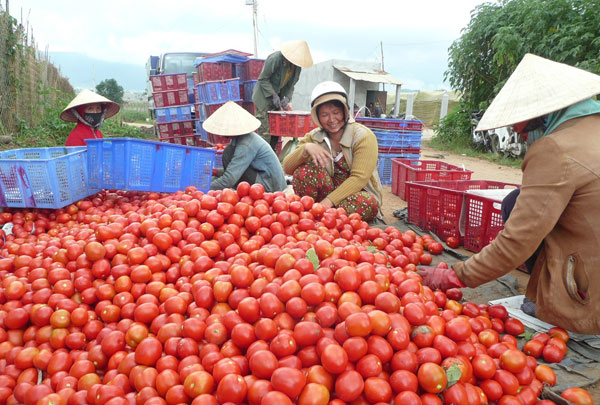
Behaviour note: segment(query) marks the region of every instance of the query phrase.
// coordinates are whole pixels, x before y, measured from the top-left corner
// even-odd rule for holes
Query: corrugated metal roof
[[[333,66],[338,70],[349,77],[355,80],[372,82],[377,83],[387,83],[391,84],[402,85],[403,82],[387,73],[388,72],[380,71],[362,72],[354,71],[348,68],[340,66]]]

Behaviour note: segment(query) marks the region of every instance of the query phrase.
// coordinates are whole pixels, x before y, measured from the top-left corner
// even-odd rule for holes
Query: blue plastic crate
[[[155,110],[157,122],[162,123],[177,121],[186,121],[192,119],[192,111],[191,104],[187,105],[179,106],[176,107],[158,108]]]
[[[240,94],[239,83],[239,79],[231,79],[229,80],[204,82],[197,85],[197,87],[199,102],[207,104],[217,104],[224,103],[228,101],[241,101]]]
[[[381,183],[384,185],[390,185],[392,182],[392,159],[398,158],[409,159],[419,159],[421,154],[389,154],[379,153],[377,166]]]
[[[130,138],[112,138],[108,139],[97,139],[88,141],[88,149],[89,185],[109,189],[140,191],[173,192],[183,190],[189,186],[194,186],[198,189],[207,192],[210,188],[215,156],[215,150]]]
[[[215,168],[223,168],[222,158],[223,154],[223,152],[221,149],[220,151],[216,151],[215,158]]]
[[[39,148],[8,150],[0,152],[0,206],[5,207],[38,208],[61,208],[88,196],[98,191],[88,187],[87,153],[85,147],[55,147],[53,148]]]
[[[242,84],[244,88],[244,96],[243,100],[248,102],[252,102],[253,101],[252,96],[255,85],[256,87],[257,80],[253,80],[251,81],[247,81],[243,83]]]
[[[201,137],[202,139],[207,141],[209,140],[208,137],[207,133],[202,126],[202,125],[204,121],[202,120],[198,119],[196,120],[195,121],[195,133]]]
[[[404,132],[398,131],[390,131],[374,130],[374,134],[375,134],[380,148],[384,147],[407,148],[421,148],[421,143],[422,133],[415,131]]]

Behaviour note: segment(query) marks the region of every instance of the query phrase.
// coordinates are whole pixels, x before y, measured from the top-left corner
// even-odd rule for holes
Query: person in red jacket
[[[70,133],[65,143],[65,146],[86,146],[85,139],[95,139],[104,138],[100,128],[106,118],[112,117],[118,112],[120,108],[118,104],[85,88],[75,97],[63,111],[59,117],[65,121],[78,123]]]

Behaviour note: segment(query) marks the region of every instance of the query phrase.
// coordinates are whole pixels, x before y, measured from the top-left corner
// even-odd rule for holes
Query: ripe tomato
[[[575,404],[580,405],[593,405],[594,401],[592,397],[588,391],[584,389],[576,387],[567,388],[567,389],[561,393],[561,397]]]
[[[290,399],[294,399],[299,396],[306,384],[306,377],[303,372],[297,369],[288,367],[280,367],[274,371],[271,377],[271,383],[274,389],[287,395]]]
[[[346,371],[339,375],[335,383],[335,391],[339,399],[346,402],[350,402],[356,400],[360,396],[364,389],[364,381],[361,375],[357,371],[352,370]]]
[[[429,362],[422,364],[419,368],[417,375],[419,383],[422,389],[429,393],[437,394],[443,391],[447,385],[447,377],[442,367],[437,364]]]

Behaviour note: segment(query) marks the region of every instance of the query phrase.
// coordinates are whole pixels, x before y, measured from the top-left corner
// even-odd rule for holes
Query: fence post
[[[444,92],[443,96],[442,97],[440,113],[440,120],[441,120],[447,115],[448,111],[448,106],[449,96],[447,92]]]
[[[408,119],[410,118],[408,117],[413,115],[413,113],[414,93],[408,93],[407,96],[406,109],[405,118]]]

